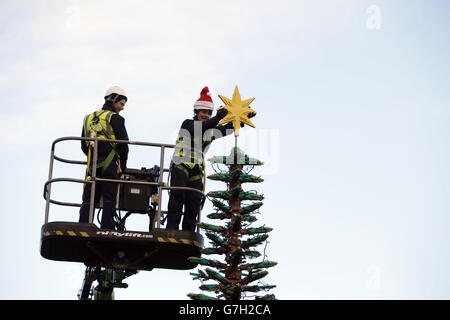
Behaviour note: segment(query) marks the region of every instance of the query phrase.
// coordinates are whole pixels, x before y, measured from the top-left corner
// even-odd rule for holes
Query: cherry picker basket
[[[163,191],[173,189],[185,189],[191,191],[203,193],[196,189],[181,187],[169,187],[163,178],[163,173],[170,171],[164,167],[164,154],[166,149],[175,147],[173,145],[115,140],[101,139],[105,141],[155,147],[160,148],[160,164],[150,169],[130,169],[124,172],[125,178],[121,180],[100,178],[96,177],[96,152],[100,138],[63,137],[54,141],[52,145],[48,180],[44,187],[44,199],[46,200],[45,221],[41,229],[41,241],[40,252],[42,257],[50,260],[80,262],[92,267],[102,267],[135,270],[151,270],[155,268],[186,270],[195,268],[198,264],[189,262],[187,258],[193,256],[200,257],[203,246],[203,236],[198,232],[192,232],[176,230],[167,230],[163,228],[161,223],[164,212],[161,207]],[[120,183],[118,198],[118,209],[139,213],[147,213],[154,197],[154,217],[149,231],[107,230],[98,228],[94,223],[94,211],[96,206],[92,202],[90,208],[89,223],[80,223],[64,221],[49,221],[49,214],[50,204],[80,208],[81,203],[73,203],[58,201],[51,198],[51,185],[58,182],[85,183],[92,183],[92,194],[95,190],[96,183],[103,181]],[[53,165],[55,160],[70,164],[87,165],[84,161],[68,160],[55,155],[55,145],[60,142],[68,140],[85,140],[94,141],[93,171],[90,179],[60,178],[53,178]],[[73,212],[78,216],[78,208]],[[197,219],[200,221],[200,211]]]

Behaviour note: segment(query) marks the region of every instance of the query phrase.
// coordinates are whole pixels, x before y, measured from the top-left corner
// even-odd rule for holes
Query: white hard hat
[[[127,95],[125,91],[121,88],[118,86],[113,86],[107,90],[105,94],[105,98],[111,95],[112,94],[116,94],[122,96],[124,96],[127,100]]]

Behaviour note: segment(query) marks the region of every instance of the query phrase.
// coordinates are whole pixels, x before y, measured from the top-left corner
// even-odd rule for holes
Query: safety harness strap
[[[116,153],[114,149],[113,149],[103,161],[97,164],[97,169],[100,169],[100,167],[102,171],[100,172],[104,173],[111,163]],[[91,174],[92,172],[92,167],[90,167],[88,173]]]
[[[190,173],[189,171],[183,164],[179,164],[174,166],[181,170],[185,173],[187,177],[189,177],[188,181],[190,182],[195,181],[199,179],[202,179],[203,175],[202,174],[198,174],[190,177]]]

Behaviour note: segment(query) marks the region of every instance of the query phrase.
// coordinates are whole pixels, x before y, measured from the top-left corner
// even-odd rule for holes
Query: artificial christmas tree
[[[192,299],[199,299],[203,300],[212,299],[241,300],[249,292],[257,294],[262,291],[268,291],[276,286],[255,282],[265,277],[269,273],[265,269],[277,265],[274,261],[262,261],[251,263],[247,260],[262,256],[255,248],[263,243],[265,243],[272,228],[263,226],[251,227],[253,223],[257,221],[256,215],[262,204],[263,196],[255,192],[244,191],[241,184],[248,183],[259,183],[264,180],[259,177],[248,174],[247,166],[260,166],[264,162],[248,157],[236,145],[228,156],[214,157],[208,160],[214,164],[226,166],[227,170],[208,176],[209,179],[225,182],[228,186],[226,191],[210,191],[207,195],[211,200],[216,211],[206,216],[210,219],[223,221],[223,224],[198,223],[199,227],[206,232],[206,237],[211,241],[211,246],[202,250],[202,255],[220,255],[224,260],[209,259],[202,257],[190,257],[190,261],[206,266],[205,270],[200,270],[196,273],[191,273],[195,278],[202,281],[201,290],[216,293],[215,297],[203,294],[187,294]],[[246,119],[245,123],[249,123],[248,114],[255,111],[247,106],[253,99],[241,101],[237,86],[232,100],[219,96],[233,112],[228,112],[238,124],[234,126],[236,139],[241,119]],[[276,299],[273,294],[255,295],[255,299]],[[202,283],[210,280],[216,283]]]

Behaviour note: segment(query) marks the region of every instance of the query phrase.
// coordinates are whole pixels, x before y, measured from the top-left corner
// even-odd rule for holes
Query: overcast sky
[[[2,1],[0,13],[0,94],[3,105],[0,120],[3,176],[0,195],[3,204],[1,230],[2,252],[1,274],[6,275],[0,290],[1,299],[75,299],[83,277],[83,264],[44,260],[39,253],[40,229],[44,221],[43,187],[47,178],[51,142],[58,137],[80,135],[83,116],[102,106],[104,91],[116,84],[127,90],[129,100],[122,114],[131,140],[174,144],[181,121],[192,116],[192,107],[204,85],[210,87],[216,107],[221,105],[218,94],[231,98],[235,85],[239,86],[242,99],[256,97],[251,107],[259,113],[253,120],[257,128],[242,128],[238,145],[252,156],[267,163],[255,172],[265,179],[265,183],[246,186],[267,196],[257,224],[273,227],[266,250],[268,259],[280,262],[264,281],[278,286],[273,292],[280,299],[450,299],[449,172],[450,109],[449,74],[450,3],[446,1],[326,0],[306,1],[230,1],[218,3],[209,1],[73,1]],[[188,271],[153,270],[128,278],[129,289],[116,289],[116,299],[185,299],[187,293],[199,293],[200,281],[193,281]],[[151,167],[158,162],[157,150],[130,149],[129,168]],[[79,202],[82,188],[63,184],[53,189],[58,199]],[[51,206],[50,220],[78,221],[78,210]],[[213,143],[208,156],[227,154],[234,142],[232,136]],[[60,155],[82,160],[83,155],[77,142],[57,146]],[[54,176],[83,177],[83,167],[57,165]],[[220,183],[207,182],[207,191],[224,189]],[[136,217],[131,226],[146,225],[147,221]],[[203,216],[211,211],[211,203],[206,203]]]

